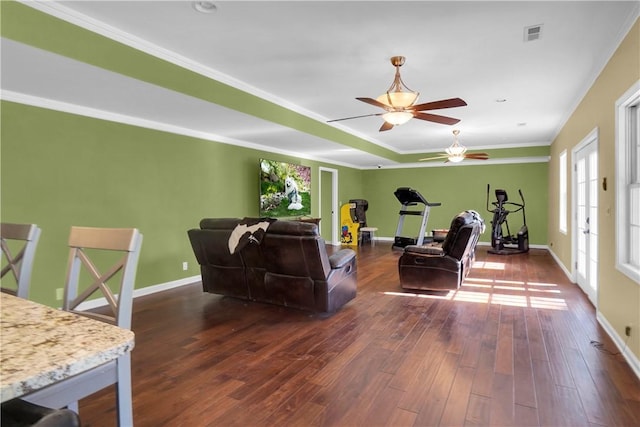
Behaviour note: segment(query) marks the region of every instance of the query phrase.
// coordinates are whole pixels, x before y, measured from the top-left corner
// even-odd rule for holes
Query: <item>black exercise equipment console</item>
[[[487,188],[487,210],[493,213],[492,226],[492,239],[491,244],[493,248],[487,251],[493,254],[508,255],[521,253],[525,253],[529,251],[529,243],[528,228],[526,224],[525,207],[525,202],[521,190],[518,189],[522,204],[508,201],[508,196],[506,190],[500,189],[495,190],[496,201],[492,202],[494,209],[489,209],[489,200],[490,186],[488,183]],[[523,220],[523,224],[516,236],[511,234],[507,220],[507,216],[511,213],[514,213],[522,211]],[[513,205],[516,209],[511,211],[506,208]],[[503,232],[503,224],[506,229],[506,236]]]
[[[430,209],[433,206],[441,206],[441,203],[430,203],[417,191],[408,187],[399,187],[394,194],[402,206],[399,212],[400,216],[394,241],[392,248],[403,248],[409,245],[423,245],[424,241],[424,237]],[[422,219],[419,233],[416,238],[406,237],[401,236],[404,220],[406,215],[411,215],[422,216]],[[420,211],[414,211],[408,210],[408,206],[415,206],[418,204],[424,204],[425,208]]]

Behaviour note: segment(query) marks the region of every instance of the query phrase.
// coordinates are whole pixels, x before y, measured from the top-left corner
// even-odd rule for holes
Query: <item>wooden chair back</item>
[[[64,310],[76,313],[119,326],[126,329],[131,329],[131,323],[134,286],[138,260],[143,237],[141,233],[135,228],[103,228],[79,227],[73,226],[71,230],[69,240],[70,251],[63,306]],[[106,300],[110,309],[110,314],[96,313],[79,309],[79,305],[95,294],[103,296]],[[96,265],[95,260],[101,251],[113,251],[122,252],[121,258],[101,273]],[[107,282],[115,277],[119,277],[121,282],[116,286],[117,294],[112,291]],[[86,279],[88,274],[89,286],[80,291],[80,281]]]
[[[0,244],[3,257],[3,264],[0,274],[0,278],[2,278],[2,285],[0,289],[4,292],[12,294],[22,298],[28,298],[31,276],[36,249],[41,232],[40,228],[34,224],[0,223]],[[4,278],[10,271],[15,280],[15,288],[10,286],[6,286],[8,277]],[[20,241],[20,247],[14,256],[9,241]]]

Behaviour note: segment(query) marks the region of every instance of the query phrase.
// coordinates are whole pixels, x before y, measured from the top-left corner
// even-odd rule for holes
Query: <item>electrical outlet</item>
[[[183,271],[189,270],[188,269],[188,261],[187,263],[186,261],[182,263],[182,267]]]
[[[64,289],[62,288],[57,288],[56,291],[56,300],[62,300],[64,296]]]
[[[628,337],[632,336],[631,335],[631,326],[626,326],[625,329],[625,335]]]

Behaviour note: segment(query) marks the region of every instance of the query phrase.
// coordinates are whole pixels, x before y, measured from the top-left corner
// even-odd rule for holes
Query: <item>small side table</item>
[[[360,233],[369,233],[369,236],[372,246],[375,246],[375,232],[379,229],[376,227],[362,227],[359,229]]]

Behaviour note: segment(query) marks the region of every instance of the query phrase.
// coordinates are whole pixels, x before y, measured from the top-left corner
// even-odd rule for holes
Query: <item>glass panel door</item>
[[[575,179],[574,183],[576,194],[575,217],[576,269],[576,279],[578,284],[587,295],[592,303],[597,307],[598,271],[598,171],[598,161],[597,144],[595,139],[575,153]]]

